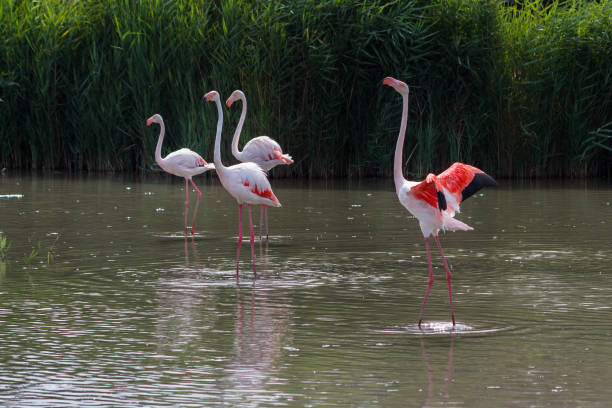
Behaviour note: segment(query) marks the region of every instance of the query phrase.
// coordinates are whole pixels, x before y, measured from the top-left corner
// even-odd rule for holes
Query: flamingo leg
[[[242,204],[239,204],[239,231],[238,242],[237,251],[236,270],[236,274],[238,278],[239,270],[239,265],[240,255],[241,245],[243,237],[242,222]]]
[[[194,229],[196,217],[198,210],[199,205],[202,194],[201,192],[191,178],[190,181],[193,186],[197,192],[198,195],[194,213],[192,221],[191,233],[193,236],[194,232]]]
[[[250,236],[251,253],[252,257],[252,263],[254,275],[254,278],[258,277],[257,276],[255,267],[255,263],[254,256],[255,258],[254,249],[254,235],[252,218],[251,213],[251,204],[247,204],[248,212],[249,216]]]
[[[426,303],[432,286],[434,282],[433,271],[428,237],[426,237],[425,240],[426,249],[428,265],[429,276],[427,290],[422,305],[418,323],[418,326],[420,329]]]
[[[262,232],[263,218],[264,210],[264,206],[263,204],[260,208],[260,214],[259,231],[259,235],[260,241],[262,238]]]
[[[266,239],[269,240],[268,220],[268,206],[266,205],[264,205],[265,218],[266,232]]]
[[[439,249],[440,253],[446,272],[446,277],[448,285],[448,290],[450,307],[453,326],[455,326],[454,308],[453,303],[452,297],[451,278],[451,273],[444,255],[438,236],[436,234],[435,240]]]
[[[187,223],[188,217],[188,204],[189,206],[188,192],[189,188],[188,187],[188,180],[189,179],[185,178],[185,190],[186,194],[185,203],[185,227],[184,232],[186,236],[188,233]]]

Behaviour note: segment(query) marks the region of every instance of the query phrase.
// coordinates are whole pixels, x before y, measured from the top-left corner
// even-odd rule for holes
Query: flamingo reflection
[[[190,268],[189,255],[188,243],[189,239],[187,235],[186,235],[184,240],[185,262],[185,266],[186,268]],[[193,235],[192,235],[190,241],[191,239],[191,244],[194,260],[195,258],[196,263],[199,262],[199,256],[195,243],[195,239]]]
[[[218,321],[219,314],[208,312],[217,308],[219,292],[218,287],[204,284],[209,273],[200,261],[197,239],[192,236],[184,236],[184,264],[180,262],[180,257],[174,264],[160,270],[159,278],[155,284],[155,294],[154,299],[156,312],[155,325],[156,336],[158,340],[157,351],[158,355],[189,354],[202,345],[198,341],[204,332],[212,329]]]
[[[452,379],[453,352],[454,342],[454,334],[451,334],[448,354],[448,358],[444,382],[440,387],[439,392],[434,396],[435,385],[434,376],[434,367],[431,361],[429,354],[426,349],[425,344],[424,337],[420,338],[423,360],[425,364],[428,382],[428,389],[427,398],[422,407],[429,407],[443,405],[448,402],[449,394],[448,394]],[[438,397],[442,398],[445,401],[437,401]]]
[[[267,240],[260,239],[259,243],[260,261],[261,265],[260,266],[260,276],[254,274],[254,281],[259,277],[265,276],[265,273],[268,269],[268,263],[267,256],[269,252],[269,241]],[[240,280],[239,276],[237,273],[236,278],[236,284],[239,292],[238,284],[239,286]],[[238,263],[238,258],[237,261]]]
[[[292,342],[288,329],[291,318],[290,298],[286,291],[280,288],[253,284],[249,293],[236,284],[236,306],[234,330],[234,340],[230,360],[225,369],[227,376],[220,381],[219,386],[223,388],[225,397],[228,402],[253,403],[265,401],[270,402],[281,397],[279,393],[269,386],[272,380],[277,384],[280,380],[277,376],[277,366],[280,358]]]

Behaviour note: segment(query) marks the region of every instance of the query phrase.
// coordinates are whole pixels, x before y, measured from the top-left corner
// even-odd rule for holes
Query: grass
[[[0,262],[5,262],[7,259],[8,251],[10,248],[10,243],[7,238],[7,237],[3,235],[1,236],[0,237]]]
[[[275,138],[297,160],[293,166],[275,168],[275,176],[382,176],[391,174],[393,151],[399,125],[400,100],[392,90],[377,85],[387,74],[400,78],[412,86],[406,156],[417,145],[405,172],[417,176],[443,169],[455,159],[474,163],[494,175],[512,177],[610,175],[612,156],[609,138],[612,119],[612,0],[599,1],[523,2],[519,8],[494,0],[375,1],[337,0],[217,0],[101,0],[86,2],[73,0],[23,1],[6,0],[0,3],[0,96],[0,168],[66,169],[72,171],[149,171],[158,134],[144,124],[153,113],[161,113],[168,125],[164,153],[186,146],[211,159],[216,119],[215,110],[199,102],[204,92],[216,88],[224,98],[237,88],[244,90],[250,105],[241,143],[263,133]],[[222,151],[229,162],[229,143],[240,109],[227,110]]]
[[[29,250],[30,252],[23,253],[22,261],[25,265],[32,266],[37,260],[40,254],[44,253],[46,250],[46,261],[40,261],[40,263],[46,262],[46,265],[50,265],[55,262],[58,252],[57,250],[60,234],[55,234],[55,239],[50,243],[45,243],[39,239],[35,239],[35,235],[28,237],[28,243],[32,246]],[[6,236],[0,233],[0,280],[6,275],[7,266],[11,260],[9,257],[9,250],[11,247],[11,243]],[[14,256],[12,261],[15,261]]]

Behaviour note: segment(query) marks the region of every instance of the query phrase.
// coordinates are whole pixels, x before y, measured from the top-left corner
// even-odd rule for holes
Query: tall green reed
[[[144,122],[152,113],[162,113],[167,125],[166,152],[186,145],[210,159],[216,120],[216,110],[199,102],[204,91],[217,88],[225,98],[236,88],[244,89],[250,106],[240,144],[256,135],[269,134],[297,159],[295,164],[274,169],[273,174],[311,176],[380,175],[390,174],[400,115],[399,100],[393,91],[377,86],[383,76],[394,75],[411,85],[410,117],[406,149],[416,148],[405,170],[414,177],[442,169],[455,159],[471,162],[498,176],[581,175],[608,174],[612,157],[597,129],[609,129],[612,69],[610,17],[612,2],[555,2],[544,8],[536,1],[523,2],[521,9],[492,0],[380,1],[332,0],[214,0],[132,0],[79,2],[75,0],[49,0],[45,2],[7,1],[0,3],[0,95],[6,102],[0,106],[0,166],[80,170],[146,171],[152,164],[157,132],[146,127]],[[226,114],[222,154],[230,162],[229,143],[241,108],[237,105]]]

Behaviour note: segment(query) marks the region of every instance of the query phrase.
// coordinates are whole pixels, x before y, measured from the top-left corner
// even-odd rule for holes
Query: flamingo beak
[[[391,77],[387,77],[385,78],[384,78],[381,84],[384,85],[393,86],[395,81],[397,81],[393,78]]]
[[[152,124],[153,120],[153,118],[149,118],[146,122],[147,126],[150,126]]]
[[[211,91],[211,92],[206,93],[203,98],[203,102],[207,102],[212,100],[214,96],[215,91]]]
[[[230,96],[231,97],[227,99],[226,104],[227,107],[230,108],[234,101],[234,99]]]

